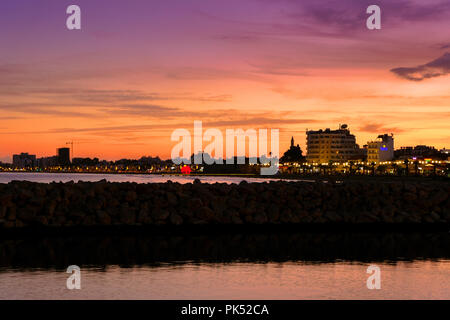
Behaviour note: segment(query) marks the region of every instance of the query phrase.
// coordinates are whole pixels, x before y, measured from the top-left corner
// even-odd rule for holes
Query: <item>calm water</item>
[[[302,262],[267,263],[209,263],[174,265],[168,265],[125,268],[110,266],[103,268],[81,268],[81,290],[68,290],[65,285],[68,274],[63,271],[41,270],[18,271],[14,270],[6,270],[0,273],[0,299],[188,299],[450,299],[450,260],[432,261],[400,262],[395,264],[377,263],[381,270],[381,290],[369,290],[366,286],[368,264],[345,262],[310,264]]]
[[[204,183],[239,183],[244,180],[248,182],[265,182],[273,180],[281,180],[279,179],[253,178],[242,177],[216,176],[197,176],[181,175],[135,174],[89,174],[67,173],[34,173],[22,172],[17,173],[0,173],[0,183],[8,183],[14,180],[22,180],[41,183],[79,181],[93,182],[105,179],[111,182],[125,182],[148,183],[161,183],[169,181],[181,183],[192,183],[195,179],[199,179]]]
[[[89,236],[16,239],[0,240],[0,299],[450,299],[450,233],[365,234],[341,233],[287,233],[283,234],[170,235]],[[66,267],[73,264],[79,265],[81,269],[81,290],[67,290],[66,285],[67,276]],[[369,290],[366,285],[368,265],[378,265],[381,271],[381,290]]]
[[[450,299],[450,233],[372,234],[321,233],[273,234],[177,235],[87,236],[50,238],[0,239],[0,299]],[[182,183],[192,182],[197,176],[98,174],[0,173],[0,183],[21,180],[41,182],[96,181],[103,179],[113,182],[131,181],[140,183],[172,181]],[[68,290],[65,285],[68,275],[64,269],[73,264],[81,266],[81,290]],[[370,290],[366,288],[367,268],[371,263],[381,268],[381,290]],[[250,182],[263,182],[269,179],[233,177],[198,177],[203,182],[238,183],[243,180]]]

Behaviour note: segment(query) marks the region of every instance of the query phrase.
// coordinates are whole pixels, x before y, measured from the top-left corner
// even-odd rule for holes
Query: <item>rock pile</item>
[[[98,182],[58,183],[46,184],[20,181],[14,181],[7,184],[0,184],[0,228],[19,228],[29,226],[50,226],[55,227],[72,226],[147,225],[236,224],[270,224],[345,223],[350,224],[371,223],[450,223],[450,184],[446,182],[409,183],[399,182],[384,183],[366,182],[350,182],[341,184],[298,182],[243,183],[230,185],[221,183],[207,184],[196,181],[192,184],[164,183],[139,184],[135,183],[110,183],[103,180]]]

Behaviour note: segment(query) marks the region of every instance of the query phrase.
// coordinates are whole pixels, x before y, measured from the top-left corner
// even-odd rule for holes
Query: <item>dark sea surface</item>
[[[44,173],[22,172],[0,173],[0,183],[8,183],[14,180],[45,183],[56,182],[67,182],[72,181],[76,182],[80,181],[93,182],[104,179],[110,182],[125,182],[148,183],[162,183],[171,180],[172,182],[185,183],[192,183],[195,179],[199,179],[202,183],[240,183],[241,181],[254,182],[265,182],[273,180],[277,181],[281,179],[258,178],[235,176],[205,176],[185,175],[153,174],[106,174],[84,173]]]
[[[38,237],[34,236],[0,240],[0,299],[450,299],[450,234],[446,232],[438,233],[426,233],[408,232],[404,233],[304,232],[289,232],[263,233],[250,233],[210,234],[99,235]],[[65,271],[69,265],[78,265],[81,270],[81,290],[68,290],[65,283],[70,275]],[[381,274],[381,290],[368,290],[366,283],[369,276],[366,269],[371,265],[379,266]]]

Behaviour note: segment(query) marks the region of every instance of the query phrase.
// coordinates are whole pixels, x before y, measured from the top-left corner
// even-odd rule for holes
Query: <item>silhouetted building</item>
[[[70,149],[68,148],[59,148],[57,149],[58,165],[62,166],[66,166],[70,165]]]
[[[393,135],[384,134],[377,136],[377,140],[371,141],[367,143],[367,162],[373,162],[377,163],[379,162],[390,161],[394,159],[394,142]]]
[[[96,166],[100,163],[98,158],[92,158],[94,159],[88,158],[73,158],[72,160],[72,164],[76,166]]]
[[[450,149],[448,149],[444,148],[440,150],[440,152],[443,156],[443,159],[444,161],[446,156],[447,159],[445,160],[449,161],[450,161]]]
[[[302,153],[302,151],[298,143],[295,147],[294,143],[294,139],[292,136],[291,140],[291,144],[290,147],[283,155],[280,159],[280,162],[283,163],[295,162],[297,163],[302,162],[306,159],[305,158]]]
[[[9,168],[13,165],[9,163],[4,163],[0,161],[0,168]]]
[[[362,155],[362,151],[356,143],[356,137],[352,134],[351,134],[346,124],[339,125],[339,129],[335,130],[328,129],[315,131],[309,130],[306,131],[307,139],[307,161],[310,162],[320,163],[339,162],[345,162],[352,158]]]
[[[439,160],[446,160],[448,156],[447,154],[441,152],[432,146],[418,145],[414,147],[402,147],[394,151],[394,154],[397,159],[422,159],[427,158]]]
[[[38,158],[37,161],[37,166],[41,167],[39,168],[44,168],[53,167],[58,165],[58,157],[56,156],[52,156],[50,157],[46,157]]]
[[[139,164],[146,165],[144,164],[148,165],[159,164],[163,161],[157,156],[158,157],[144,156],[138,160]]]
[[[35,155],[31,155],[27,153],[20,153],[22,154],[14,155],[13,156],[13,166],[19,168],[32,167],[36,166],[36,157]]]

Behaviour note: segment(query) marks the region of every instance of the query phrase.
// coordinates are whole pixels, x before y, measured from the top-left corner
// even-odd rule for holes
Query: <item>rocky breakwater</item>
[[[210,184],[195,182],[191,184],[165,183],[140,184],[134,183],[85,182],[53,183],[47,184],[15,181],[0,185],[0,228],[42,227],[103,226],[188,225],[209,224],[213,225],[272,224],[354,224],[375,223],[398,224],[450,224],[450,184],[446,182],[409,183],[401,182],[378,183],[370,182],[352,182],[339,184],[299,182],[244,183],[237,184]]]

